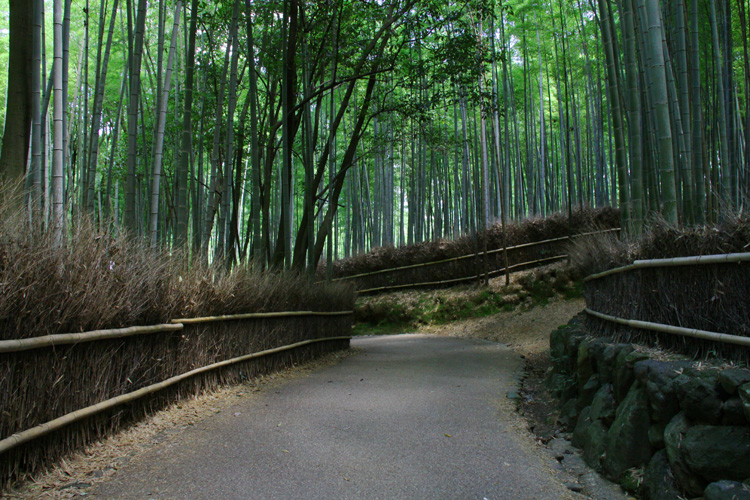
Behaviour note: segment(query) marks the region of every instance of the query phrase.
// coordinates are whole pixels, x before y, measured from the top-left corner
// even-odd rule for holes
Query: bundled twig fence
[[[146,412],[161,407],[177,398],[196,393],[219,384],[238,381],[348,346],[353,312],[328,312],[296,311],[246,314],[174,320],[171,324],[56,335],[25,339],[0,341],[0,487],[25,474],[33,471],[66,453],[115,430]]]
[[[619,232],[621,228],[614,228],[595,231],[525,243],[503,248],[492,249],[485,252],[466,255],[434,261],[385,269],[336,278],[332,281],[354,281],[360,294],[373,293],[412,288],[437,288],[481,279],[485,274],[485,268],[490,278],[506,273],[505,254],[507,250],[507,271],[513,271],[540,266],[567,258],[565,247],[572,239],[615,232]],[[424,280],[424,276],[431,276],[431,280]]]
[[[591,331],[604,336],[612,336],[618,340],[658,345],[693,355],[705,355],[713,353],[731,360],[750,362],[750,310],[747,306],[750,293],[750,253],[729,254],[645,260],[639,260],[630,265],[589,276],[585,281],[588,322]]]

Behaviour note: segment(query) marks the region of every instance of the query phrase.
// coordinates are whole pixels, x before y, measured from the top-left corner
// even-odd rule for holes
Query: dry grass
[[[241,267],[230,274],[217,267],[195,266],[189,269],[181,256],[151,250],[141,242],[101,230],[85,218],[74,221],[61,247],[40,226],[31,224],[16,202],[0,201],[0,340],[168,322],[172,318],[256,312],[305,310],[331,311],[352,309],[355,296],[351,286],[343,284],[314,285],[305,277],[292,274],[263,273]],[[185,330],[12,353],[0,354],[0,440],[73,411],[211,363],[304,340],[349,334],[351,327],[351,316],[229,321],[187,326]],[[186,396],[227,383],[239,381],[346,346],[348,341],[313,346],[237,365],[185,382],[140,403],[117,408],[0,456],[0,486],[55,461],[59,457],[142,417],[144,413]]]
[[[374,249],[369,253],[338,261],[334,265],[334,277],[350,276],[385,269],[450,259],[483,251],[485,247],[490,250],[503,248],[502,227],[497,224],[487,231],[476,236],[465,236],[452,241],[441,240],[400,247],[383,247]],[[559,213],[545,218],[530,218],[520,222],[508,224],[506,228],[506,237],[508,246],[563,237],[591,230],[619,227],[619,211],[611,208],[591,209],[575,210],[570,221],[567,215]],[[358,278],[356,282],[359,289],[366,289],[413,283],[433,282],[473,276],[485,268],[492,270],[504,268],[505,262],[503,252],[488,255],[486,265],[483,257],[448,262],[437,265],[401,270]],[[564,241],[508,251],[508,260],[511,265],[564,254]]]

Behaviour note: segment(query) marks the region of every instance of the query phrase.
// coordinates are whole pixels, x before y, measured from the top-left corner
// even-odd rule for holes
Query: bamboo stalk
[[[359,294],[391,290],[413,288],[425,286],[430,286],[441,285],[460,282],[476,280],[481,276],[478,275],[471,276],[451,279],[442,281],[424,282],[408,284],[387,286],[368,289],[358,290]],[[507,270],[510,270],[525,266],[537,264],[550,261],[563,259],[568,257],[568,255],[559,255],[557,256],[549,257],[533,261],[515,264],[507,267]],[[490,276],[504,273],[506,268],[502,268],[488,273]]]
[[[337,278],[331,281],[342,281],[372,276],[380,274],[435,265],[440,264],[478,257],[486,254],[482,252],[483,253],[465,255],[446,259],[391,268]],[[567,236],[516,245],[507,248],[508,251],[567,240],[575,238],[620,231],[622,228],[615,228],[606,230],[583,233],[571,236]],[[506,249],[501,248],[487,251],[487,255],[503,252]]]
[[[58,345],[72,344],[91,341],[126,337],[130,336],[181,330],[184,326],[181,324],[160,324],[162,325],[142,326],[136,326],[116,329],[98,330],[87,332],[58,334],[22,339],[16,339],[0,341],[0,353],[18,352],[28,350]]]
[[[731,253],[729,254],[723,254],[660,259],[642,260],[638,260],[629,265],[618,267],[599,273],[588,276],[583,280],[586,282],[627,271],[637,269],[660,267],[670,267],[694,265],[720,264],[750,262],[750,253]]]
[[[585,312],[590,315],[600,319],[636,328],[677,335],[690,337],[742,346],[746,347],[750,347],[750,337],[745,337],[696,329],[692,329],[637,320],[627,319],[620,318],[608,315],[586,308]]]
[[[186,379],[203,373],[234,364],[320,342],[340,340],[351,340],[349,336],[334,337],[308,340],[241,356],[208,365],[142,388],[132,392],[120,395],[90,406],[67,414],[24,431],[12,435],[0,441],[0,454],[27,442],[50,433],[63,427],[116,406],[130,402],[178,383]]]
[[[230,315],[223,315],[193,318],[185,318],[172,320],[172,323],[194,324],[233,320],[255,319],[280,318],[306,316],[323,316],[327,317],[353,315],[353,311],[320,312],[316,311],[294,311],[292,312],[279,312],[257,313],[249,313]]]

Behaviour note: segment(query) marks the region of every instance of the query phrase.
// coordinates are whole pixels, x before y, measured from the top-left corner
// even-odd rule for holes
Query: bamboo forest
[[[18,183],[28,215],[62,240],[78,216],[87,214],[106,230],[128,232],[155,247],[184,251],[231,265],[248,262],[260,267],[308,269],[381,246],[397,246],[475,233],[497,223],[585,207],[619,206],[624,229],[635,235],[655,216],[673,224],[698,225],[743,211],[750,196],[750,65],[747,0],[187,0],[7,0],[0,3],[1,118],[3,126],[0,178]]]

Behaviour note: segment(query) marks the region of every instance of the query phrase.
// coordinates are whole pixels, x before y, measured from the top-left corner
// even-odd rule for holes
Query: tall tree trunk
[[[176,1],[171,40],[161,98],[158,102],[160,107],[157,111],[156,128],[152,174],[149,233],[149,239],[152,247],[156,247],[158,234],[159,204],[161,185],[161,175],[165,127],[174,60],[179,32],[179,25],[182,6],[182,0]]]
[[[128,110],[128,149],[127,168],[125,192],[124,227],[133,234],[137,234],[138,228],[136,216],[136,173],[138,150],[138,112],[140,100],[140,74],[144,37],[147,0],[139,0],[135,26],[135,35],[130,62],[130,88]]]
[[[52,224],[53,238],[57,246],[62,246],[64,229],[63,210],[63,168],[64,162],[63,139],[63,120],[64,108],[62,79],[63,61],[63,9],[62,0],[55,0],[53,5],[54,27],[54,62],[53,66],[54,108],[53,112],[54,118],[54,137],[52,176],[53,215]]]
[[[725,99],[725,80],[724,69],[722,65],[723,59],[720,47],[719,38],[719,28],[717,22],[716,10],[714,1],[709,1],[710,7],[709,11],[712,36],[712,42],[714,61],[717,67],[716,71],[718,99],[717,110],[717,117],[719,129],[720,153],[721,196],[726,208],[731,207],[731,189],[732,169],[728,133]]]
[[[188,180],[191,161],[193,156],[192,145],[192,114],[195,65],[195,54],[198,11],[198,0],[191,0],[189,37],[186,55],[186,63],[185,92],[181,138],[181,147],[178,166],[176,170],[176,185],[177,206],[174,245],[179,248],[188,241],[188,224],[189,220],[188,197]],[[196,216],[200,213],[197,207],[193,206]]]
[[[92,211],[93,207],[94,182],[97,167],[99,148],[99,131],[101,127],[101,119],[104,95],[110,51],[113,38],[115,23],[117,12],[118,0],[113,0],[112,11],[106,44],[104,47],[104,54],[101,62],[97,61],[96,83],[94,103],[92,111],[92,121],[90,136],[89,157],[87,162],[88,174],[88,187],[86,197],[86,208]],[[102,11],[102,18],[104,18],[104,1],[100,7]],[[98,47],[98,51],[101,52],[102,47]],[[103,37],[100,34],[100,42]],[[103,24],[101,30],[103,35]]]
[[[0,179],[20,181],[23,177],[27,167],[31,131],[32,103],[35,65],[33,52],[35,47],[34,9],[36,2],[28,0],[10,0],[10,19],[7,101],[2,146],[0,157]]]

